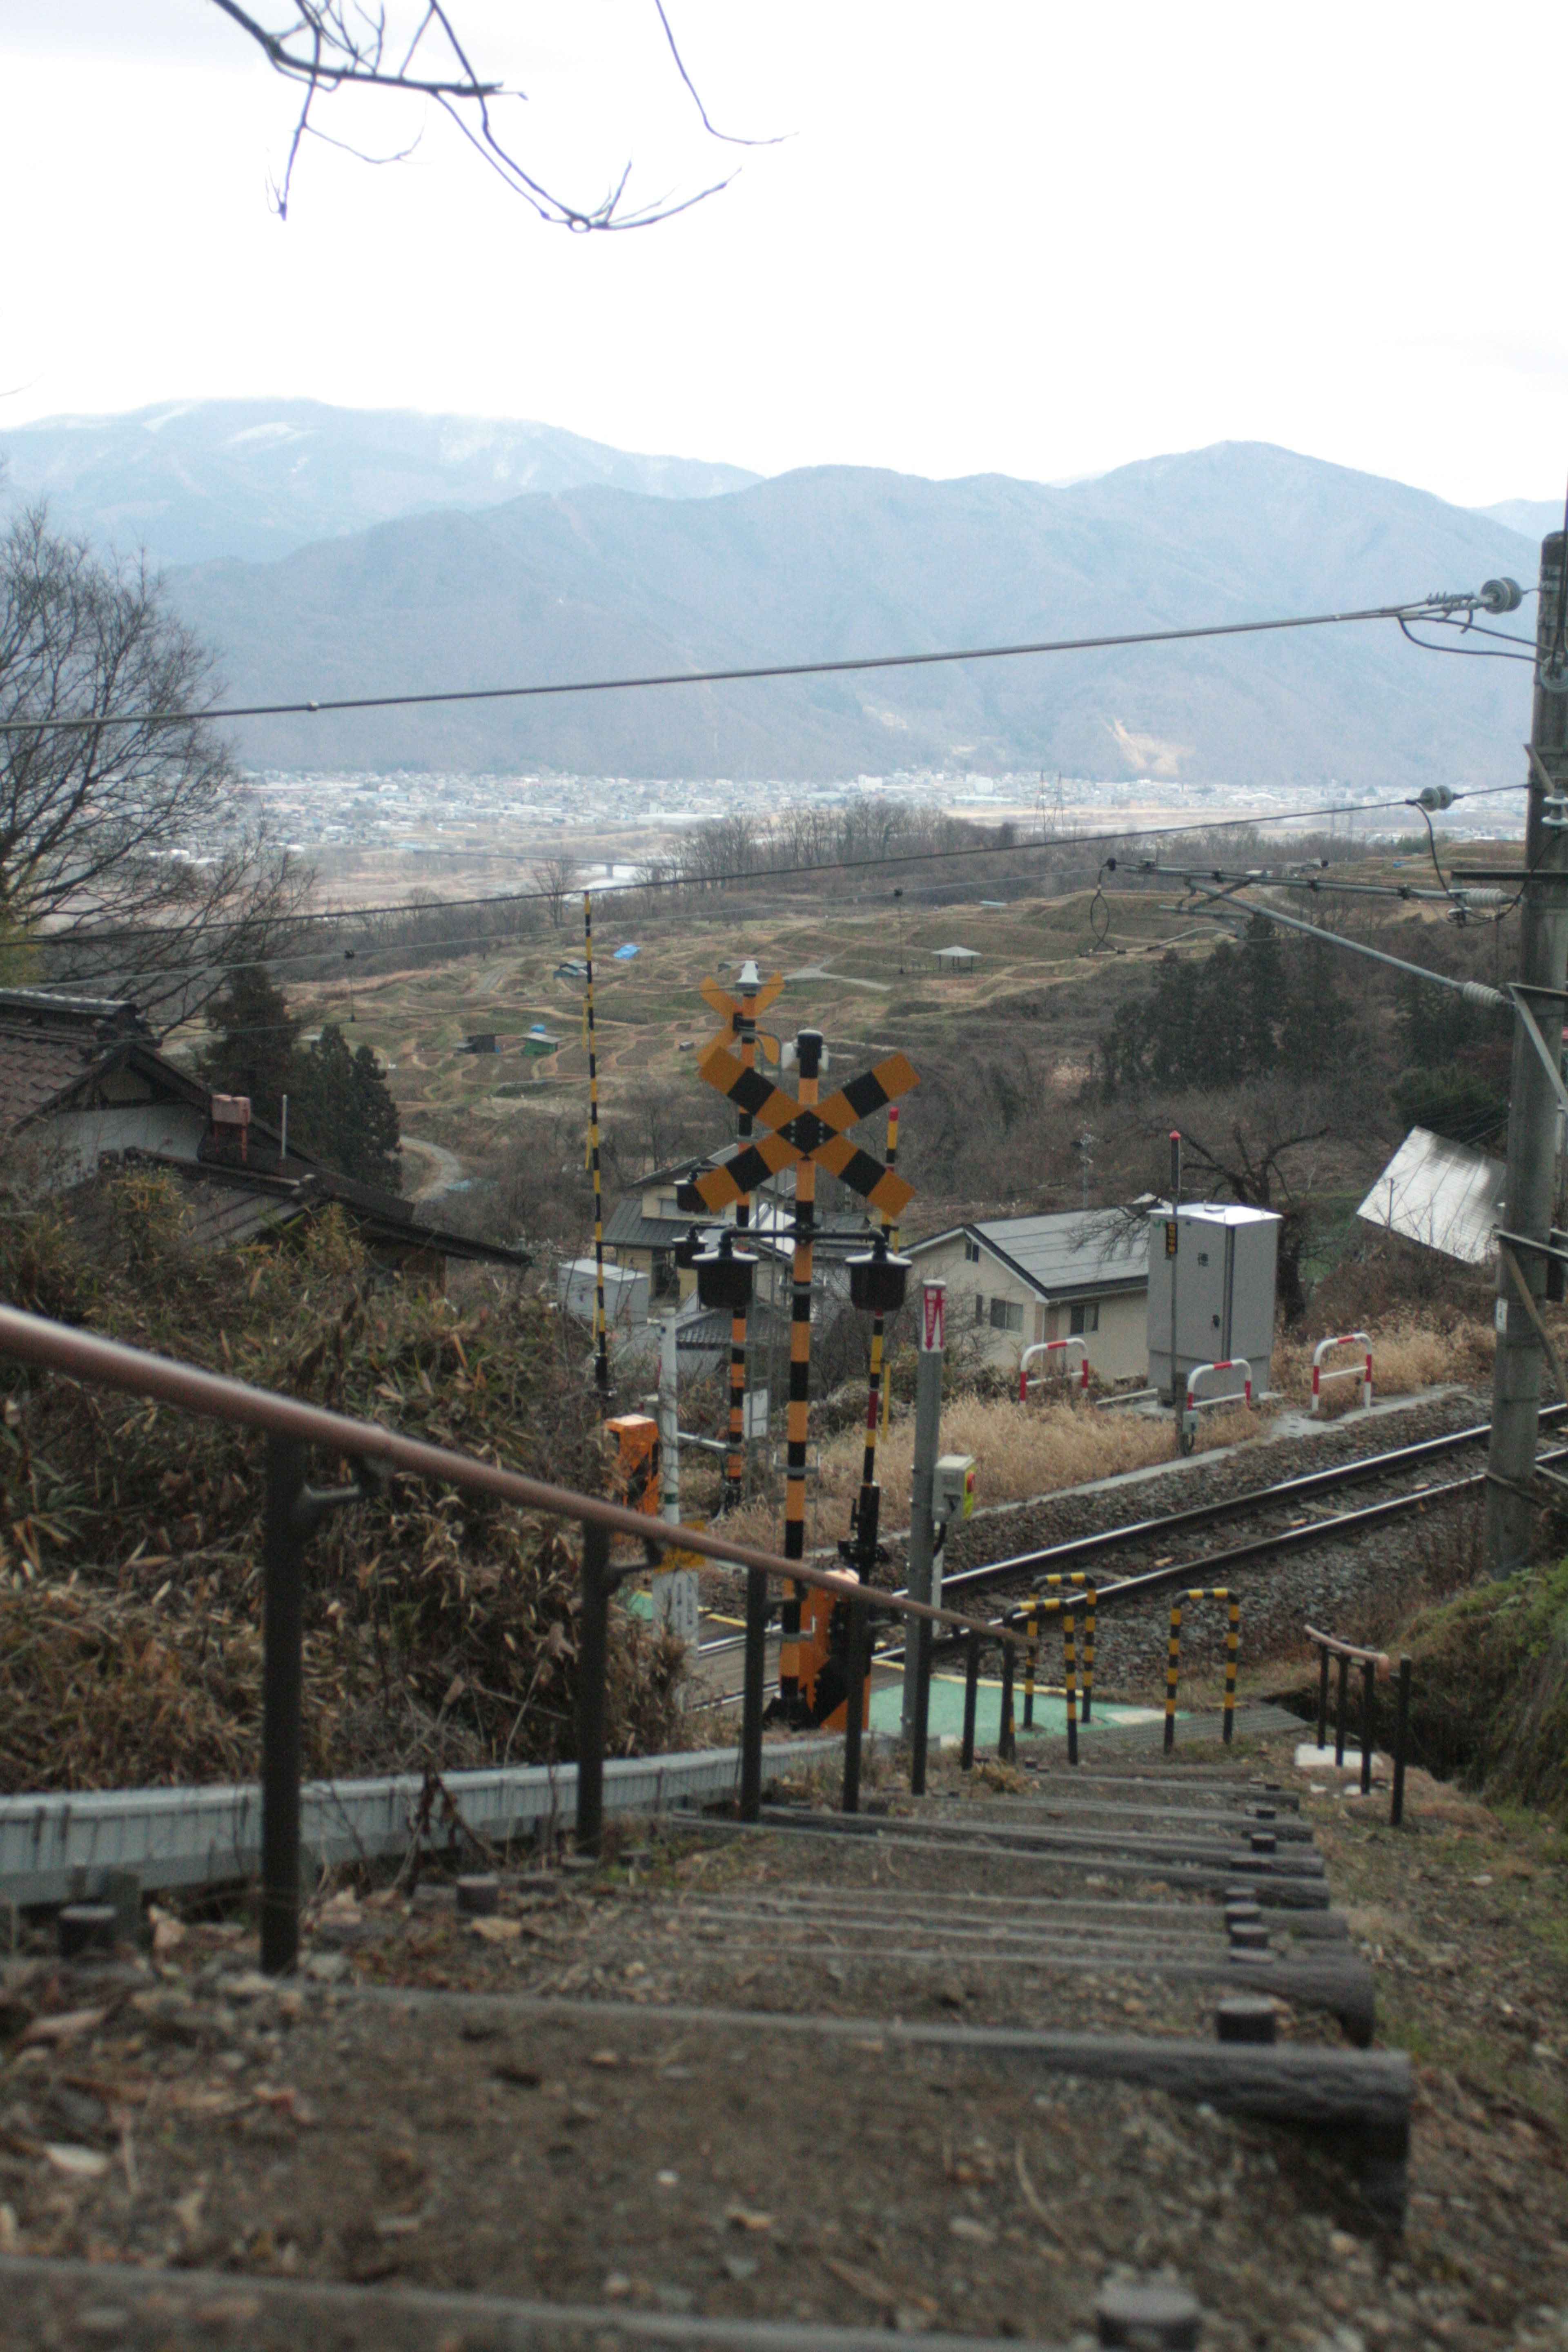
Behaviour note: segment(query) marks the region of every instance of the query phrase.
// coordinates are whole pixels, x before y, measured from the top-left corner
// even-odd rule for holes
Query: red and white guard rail
[[[1033,1359],[1047,1356],[1056,1351],[1078,1349],[1082,1354],[1081,1372],[1078,1384],[1083,1391],[1089,1389],[1090,1378],[1089,1358],[1085,1340],[1079,1337],[1069,1337],[1031,1345],[1025,1349],[1020,1359],[1018,1381],[1018,1397],[1021,1403],[1026,1402],[1030,1385],[1044,1385],[1043,1375],[1031,1381],[1026,1369]],[[1070,1379],[1070,1366],[1067,1369]]]
[[[1371,1409],[1373,1392],[1373,1368],[1371,1339],[1368,1333],[1360,1330],[1323,1339],[1314,1349],[1312,1360],[1310,1415],[1317,1416],[1321,1412],[1321,1385],[1324,1381],[1358,1376],[1362,1383],[1362,1408]],[[1358,1346],[1363,1352],[1363,1367],[1349,1364],[1324,1373],[1321,1369],[1322,1360],[1330,1350]]]
[[[1251,1368],[1248,1360],[1236,1359],[1198,1365],[1192,1368],[1187,1377],[1184,1401],[1179,1422],[1179,1441],[1183,1452],[1191,1452],[1194,1442],[1197,1412],[1205,1406],[1240,1402],[1250,1408],[1253,1401]],[[1239,1372],[1245,1377],[1242,1393],[1228,1389],[1215,1396],[1199,1398],[1195,1385],[1206,1376]]]

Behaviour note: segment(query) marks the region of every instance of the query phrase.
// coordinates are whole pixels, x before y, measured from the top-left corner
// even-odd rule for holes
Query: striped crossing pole
[[[1028,1646],[1026,1653],[1024,1698],[1022,1722],[1026,1729],[1033,1728],[1035,1702],[1038,1627],[1037,1614],[1032,1609],[1025,1618],[1025,1629],[1028,1637]]]
[[[884,1349],[885,1318],[879,1311],[873,1318],[870,1351],[868,1407],[861,1486],[868,1488],[875,1480],[876,1452],[879,1430],[885,1430],[888,1423],[888,1388],[884,1379]],[[890,1173],[896,1169],[900,1111],[896,1102],[889,1108],[886,1165]],[[880,1220],[889,1253],[896,1251],[898,1240],[896,1221],[884,1212]]]
[[[787,1465],[784,1556],[790,1560],[804,1560],[816,1171],[816,1159],[804,1155],[796,1163],[795,1229],[792,1275],[791,1344],[787,1413]],[[800,1674],[801,1586],[789,1581],[784,1589],[779,1699],[786,1722],[799,1707]],[[798,1102],[803,1112],[816,1108],[824,1041],[821,1032],[805,1028],[797,1034]]]
[[[1179,1672],[1179,1657],[1183,1607],[1179,1595],[1172,1606],[1168,1643],[1167,1684],[1164,1712],[1163,1748],[1167,1752],[1173,1749],[1174,1739],[1176,1698]]]
[[[1096,1644],[1097,1587],[1088,1574],[1079,1571],[1064,1575],[1055,1574],[1043,1577],[1037,1580],[1040,1587],[1059,1588],[1065,1585],[1079,1588],[1085,1596],[1082,1655],[1083,1678],[1082,1686],[1082,1722],[1090,1723]]]
[[[1076,1634],[1073,1610],[1064,1611],[1064,1673],[1067,1720],[1068,1759],[1070,1766],[1079,1763]]]
[[[1225,1598],[1228,1602],[1223,1730],[1223,1742],[1227,1746],[1232,1743],[1234,1724],[1238,1650],[1240,1605],[1238,1597],[1233,1594],[1216,1592],[1215,1598]]]
[[[743,1306],[732,1318],[731,1348],[729,1451],[725,1467],[726,1507],[738,1508],[742,1501],[745,1465],[744,1404],[746,1380],[747,1313]],[[742,964],[741,978],[742,996],[738,1031],[741,1063],[749,1071],[755,1066],[758,971],[754,961]],[[751,1195],[745,1192],[735,1204],[737,1232],[742,1233],[750,1226]],[[742,1108],[738,1118],[738,1136],[743,1140],[752,1136],[753,1125],[751,1111]]]
[[[607,1332],[605,1297],[601,1163],[593,969],[593,947],[591,892],[584,890],[585,949],[585,1016],[589,1080],[589,1146],[594,1202],[594,1231],[595,1270],[595,1378],[601,1394],[607,1392],[610,1384],[607,1354]]]

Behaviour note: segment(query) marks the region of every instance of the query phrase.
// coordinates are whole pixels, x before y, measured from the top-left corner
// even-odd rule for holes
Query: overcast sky
[[[838,460],[944,476],[990,470],[1056,480],[1226,438],[1259,438],[1421,485],[1460,503],[1562,496],[1568,460],[1568,333],[1559,292],[1568,12],[1557,0],[1486,8],[1426,0],[1086,5],[905,0],[667,0],[691,74],[718,127],[785,143],[746,151],[708,141],[671,65],[650,0],[450,0],[476,56],[530,93],[511,109],[519,151],[575,199],[593,201],[630,159],[633,196],[689,193],[739,164],[735,184],[680,219],[629,236],[585,238],[539,226],[437,120],[409,163],[375,170],[319,143],[304,153],[287,226],[268,210],[267,182],[286,153],[290,97],[209,0],[0,0],[0,218],[5,222],[0,425],[59,413],[116,411],[178,395],[271,394],[544,420],[625,447],[727,459],[764,471]],[[412,102],[327,109],[322,128],[389,149],[421,131]],[[251,0],[275,24],[288,0]]]

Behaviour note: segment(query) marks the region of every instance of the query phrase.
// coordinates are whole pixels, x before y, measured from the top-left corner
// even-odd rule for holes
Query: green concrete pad
[[[964,1677],[936,1675],[931,1679],[928,1725],[930,1740],[962,1738],[965,1691]],[[1066,1699],[1058,1694],[1036,1691],[1033,1730],[1023,1727],[1023,1691],[1015,1685],[1015,1725],[1020,1742],[1034,1738],[1065,1738],[1067,1726]],[[1096,1697],[1090,1725],[1081,1726],[1089,1738],[1099,1728],[1110,1729],[1161,1721],[1163,1710],[1106,1703]],[[982,1679],[977,1689],[976,1747],[995,1748],[999,1736],[1001,1693],[1000,1681]],[[873,1689],[869,1718],[872,1728],[897,1734],[901,1720],[902,1680],[899,1676]]]

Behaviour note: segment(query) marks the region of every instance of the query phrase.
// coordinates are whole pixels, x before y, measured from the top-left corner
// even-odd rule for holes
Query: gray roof
[[[948,1229],[911,1246],[913,1258],[962,1233],[975,1239],[1048,1299],[1145,1286],[1148,1279],[1148,1227],[1146,1220],[1131,1220],[1121,1210],[1074,1212],[972,1223]]]

